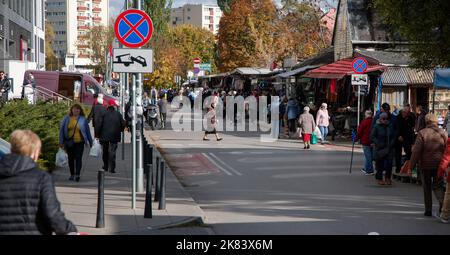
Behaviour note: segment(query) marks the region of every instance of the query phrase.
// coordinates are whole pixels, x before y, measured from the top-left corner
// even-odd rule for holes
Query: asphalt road
[[[373,176],[365,176],[360,171],[363,163],[361,150],[356,150],[352,174],[349,173],[351,149],[344,147],[325,145],[316,145],[310,150],[303,150],[303,145],[297,140],[279,140],[275,142],[262,142],[257,132],[224,132],[220,134],[225,140],[218,142],[210,136],[211,141],[202,141],[203,132],[172,132],[169,125],[168,130],[146,131],[161,148],[168,163],[187,190],[206,214],[206,222],[215,234],[338,234],[355,234],[366,235],[371,232],[376,232],[382,235],[391,234],[450,234],[450,225],[439,223],[436,218],[424,217],[423,195],[421,186],[394,181],[394,186],[381,187],[377,185]],[[433,205],[437,210],[437,201]]]

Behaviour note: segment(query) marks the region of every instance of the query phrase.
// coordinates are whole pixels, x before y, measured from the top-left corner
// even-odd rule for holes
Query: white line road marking
[[[209,154],[223,165],[228,168],[228,169],[232,171],[236,174],[240,176],[242,176],[242,172],[241,174],[240,172],[236,170],[232,167],[226,163],[222,161],[222,160],[212,153],[209,153]]]
[[[225,169],[219,165],[213,160],[205,153],[202,153],[202,155],[206,158],[213,164],[225,173],[230,176],[233,174],[229,172]]]

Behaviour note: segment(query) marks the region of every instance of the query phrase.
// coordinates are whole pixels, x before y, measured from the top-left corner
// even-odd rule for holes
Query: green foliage
[[[167,33],[168,29],[168,25],[170,20],[170,16],[173,0],[145,0],[144,8],[147,14],[151,17],[153,24],[154,29],[153,32],[155,34],[163,35]]]
[[[232,9],[230,7],[233,1],[234,0],[219,0],[217,1],[218,5],[222,11],[222,12],[227,13]]]
[[[36,133],[40,137],[42,144],[41,156],[38,163],[42,169],[50,170],[54,168],[55,156],[58,150],[59,138],[59,129],[60,123],[65,115],[68,113],[68,106],[63,103],[57,103],[53,104],[41,101],[34,105],[28,105],[27,100],[22,100],[9,103],[0,108],[0,137],[9,141],[10,134],[15,130],[20,129],[29,129]]]
[[[390,29],[391,34],[395,37],[403,37],[410,42],[410,49],[414,62],[414,66],[422,68],[446,67],[450,67],[450,16],[448,12],[450,9],[450,1],[446,0],[435,0],[431,1],[415,0],[373,0],[373,5],[381,15],[384,22]]]

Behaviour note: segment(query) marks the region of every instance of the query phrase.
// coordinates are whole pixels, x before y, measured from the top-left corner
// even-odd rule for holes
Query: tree
[[[151,17],[153,24],[154,28],[153,35],[164,35],[168,30],[168,23],[169,25],[171,11],[173,0],[145,0],[144,8],[146,13]]]
[[[447,11],[450,10],[450,1],[446,0],[423,1],[421,0],[373,0],[373,5],[382,18],[384,23],[388,26],[392,36],[396,38],[403,37],[410,43],[409,47],[414,61],[413,65],[420,68],[450,67],[450,16]]]
[[[277,15],[275,6],[271,0],[234,0],[231,5],[230,13],[225,13],[220,22],[220,26],[218,38],[219,69],[222,71],[229,71],[237,67],[248,66],[252,66],[267,67],[270,63],[274,56],[275,47],[273,38],[276,32],[276,21]]]
[[[186,77],[188,70],[193,70],[193,59],[199,57],[205,64],[206,62],[211,63],[213,71],[216,68],[214,60],[215,48],[215,40],[214,36],[210,31],[190,25],[182,25],[169,29],[165,37],[160,37],[158,41],[153,42],[154,46],[160,50],[157,58],[155,58],[155,68],[154,73],[146,75],[148,79],[147,86],[166,87],[173,83],[175,75]]]
[[[232,3],[235,0],[217,0],[217,2],[219,6],[222,11],[222,12],[227,13],[229,12],[231,8],[230,7]]]
[[[109,51],[109,45],[111,45],[114,38],[113,26],[107,27],[101,25],[99,26],[95,26],[91,28],[85,37],[81,37],[82,40],[78,40],[77,45],[78,50],[83,53],[88,55],[93,64],[92,64],[95,69],[96,73],[104,74],[107,68],[106,57]]]
[[[292,55],[300,59],[308,58],[316,54],[321,50],[327,47],[331,44],[331,37],[325,25],[321,23],[321,17],[322,13],[318,7],[318,2],[314,1],[309,2],[305,1],[300,3],[294,0],[284,0],[282,8],[279,11],[279,19],[277,25],[278,32],[274,42],[277,46],[277,55],[279,60]]]
[[[52,70],[50,71],[57,70],[58,68],[58,60],[56,57],[52,47],[52,44],[55,38],[55,34],[54,29],[50,22],[46,21],[45,24],[45,48],[46,66],[46,70]]]

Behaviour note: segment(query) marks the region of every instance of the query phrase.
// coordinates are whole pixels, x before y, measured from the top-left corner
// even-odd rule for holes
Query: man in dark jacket
[[[400,172],[402,166],[401,162],[403,149],[404,149],[406,156],[405,160],[410,160],[411,156],[411,151],[414,140],[415,115],[411,111],[410,105],[408,103],[400,112],[397,117],[397,136],[395,148],[396,173]]]
[[[89,123],[92,119],[92,124],[94,128],[94,137],[98,139],[99,135],[97,132],[97,129],[95,128],[99,123],[106,112],[106,108],[103,101],[103,96],[101,93],[100,95],[96,94],[95,96],[94,94],[94,102],[90,113],[88,116],[88,121]]]
[[[427,111],[422,105],[418,104],[416,108],[416,113],[417,117],[415,127],[415,132],[416,134],[421,130],[425,128],[426,128],[425,117],[427,113]]]
[[[122,116],[116,109],[117,105],[116,105],[114,100],[110,100],[109,105],[106,112],[103,116],[99,124],[96,128],[99,135],[99,139],[102,146],[103,152],[103,160],[104,164],[103,169],[112,173],[116,173],[115,172],[116,163],[115,162],[117,146],[121,139],[121,133],[125,127],[125,122]]]
[[[66,234],[77,231],[73,223],[66,219],[60,207],[52,180],[51,176],[47,173],[38,169],[37,161],[39,156],[41,146],[41,142],[38,136],[29,130],[16,130],[11,135],[11,153],[4,156],[0,161],[0,235],[17,235],[21,234],[30,235],[41,235],[39,234],[51,235],[53,232],[57,234]]]

